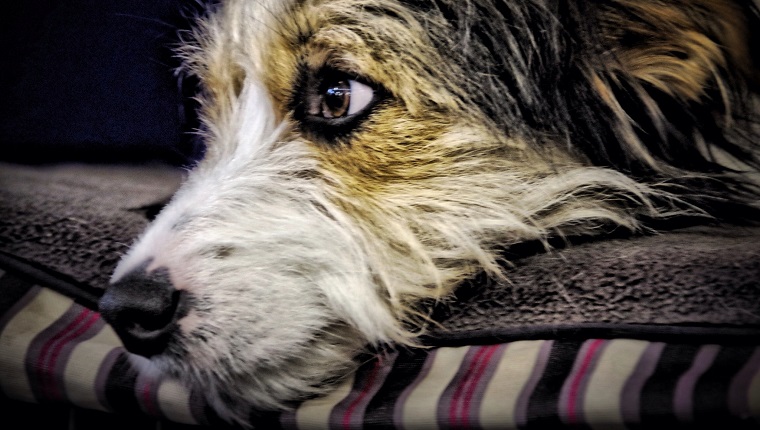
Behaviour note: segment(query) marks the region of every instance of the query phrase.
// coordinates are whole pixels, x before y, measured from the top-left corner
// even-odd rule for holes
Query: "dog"
[[[186,72],[201,81],[200,108],[207,151],[180,189],[121,261],[100,304],[101,311],[131,352],[147,356],[156,367],[203,391],[222,417],[244,423],[251,408],[278,409],[326,391],[355,367],[354,357],[371,347],[415,346],[429,319],[428,304],[446,300],[460,283],[480,273],[508,279],[502,255],[510,246],[528,241],[605,235],[615,231],[652,232],[674,220],[752,220],[758,208],[758,47],[760,23],[757,4],[736,0],[300,0],[227,0],[208,8],[178,50]]]

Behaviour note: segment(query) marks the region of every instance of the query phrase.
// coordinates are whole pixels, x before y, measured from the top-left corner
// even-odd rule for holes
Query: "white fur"
[[[215,398],[221,389],[247,405],[282,406],[282,400],[310,392],[326,376],[344,373],[362,344],[354,330],[370,343],[382,343],[401,337],[398,325],[377,289],[355,232],[343,225],[347,220],[327,201],[318,183],[293,176],[314,169],[303,142],[280,142],[285,127],[275,125],[266,96],[257,82],[247,81],[229,134],[219,137],[246,144],[232,143],[222,162],[200,166],[116,269],[113,281],[151,259],[150,271],[161,266],[169,269],[175,288],[189,292],[196,301],[192,311],[180,322],[184,332],[202,333],[208,340],[204,343],[185,337],[182,344],[193,352],[183,357],[161,357],[154,361],[196,384],[200,380]],[[346,339],[323,333],[344,324]],[[213,258],[214,251],[221,246],[233,252],[229,258]],[[233,404],[225,404],[235,414],[244,414]],[[332,344],[320,345],[315,339],[322,337]]]

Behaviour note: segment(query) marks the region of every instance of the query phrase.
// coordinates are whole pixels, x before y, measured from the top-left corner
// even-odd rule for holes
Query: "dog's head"
[[[596,234],[617,227],[638,229],[642,219],[710,212],[718,201],[745,201],[749,189],[741,171],[754,169],[752,149],[739,132],[748,130],[742,116],[749,102],[743,96],[753,84],[742,77],[755,67],[749,46],[750,8],[733,2],[701,0],[576,2],[484,0],[311,0],[299,1],[229,0],[200,21],[196,33],[180,51],[189,69],[203,82],[202,109],[208,152],[170,203],[122,261],[100,307],[130,350],[149,356],[160,367],[205,390],[220,409],[243,420],[248,406],[277,407],[314,393],[352,368],[352,359],[365,345],[412,344],[426,313],[416,305],[424,299],[438,300],[479,270],[501,277],[500,252],[511,244],[556,235]]]

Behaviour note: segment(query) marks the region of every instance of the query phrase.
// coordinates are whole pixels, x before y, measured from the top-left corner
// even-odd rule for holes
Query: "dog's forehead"
[[[303,69],[317,70],[327,67],[380,84],[400,100],[412,111],[423,111],[432,105],[453,107],[451,92],[458,87],[454,63],[443,58],[440,50],[432,42],[428,19],[420,16],[420,8],[398,0],[293,0],[282,2],[265,1],[237,3],[247,20],[240,20],[237,25],[256,27],[254,34],[241,41],[239,45],[245,52],[244,57],[258,59],[258,75],[275,99],[286,100]]]

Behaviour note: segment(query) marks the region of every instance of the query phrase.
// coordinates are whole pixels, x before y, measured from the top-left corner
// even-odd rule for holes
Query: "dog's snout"
[[[184,315],[184,295],[173,286],[167,268],[161,268],[148,272],[143,266],[128,273],[112,284],[101,299],[99,305],[101,314],[117,333],[127,349],[131,352],[148,357],[161,353],[166,347],[177,327],[177,320]]]

